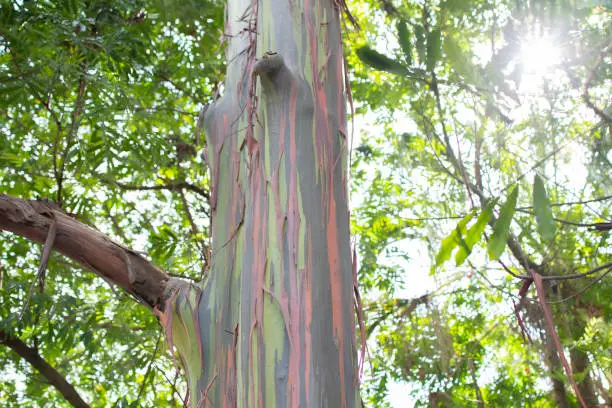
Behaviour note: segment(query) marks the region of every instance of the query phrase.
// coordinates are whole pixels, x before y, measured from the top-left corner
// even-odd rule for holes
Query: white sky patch
[[[541,85],[541,81],[550,76],[555,71],[555,67],[560,63],[562,56],[561,50],[551,37],[545,37],[533,36],[522,39],[519,59],[523,66],[523,75],[520,88],[528,93],[531,90],[536,89]]]
[[[558,63],[561,57],[561,52],[554,42],[550,38],[542,37],[536,38],[528,38],[521,44],[521,61],[523,64],[525,72],[529,74],[545,74]]]

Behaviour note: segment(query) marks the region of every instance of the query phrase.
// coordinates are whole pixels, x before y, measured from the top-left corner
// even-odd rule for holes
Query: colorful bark
[[[172,301],[171,336],[188,372],[191,406],[289,407],[355,407],[359,400],[354,338],[353,291],[346,181],[346,120],[344,78],[339,13],[333,0],[265,0],[258,3],[246,0],[230,1],[228,9],[228,68],[224,96],[206,111],[205,123],[212,180],[213,230],[212,269],[200,288],[183,288]]]

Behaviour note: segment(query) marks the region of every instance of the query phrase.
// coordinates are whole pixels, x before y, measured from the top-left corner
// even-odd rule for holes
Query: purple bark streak
[[[353,282],[349,241],[346,184],[346,113],[342,49],[337,4],[331,0],[266,0],[266,8],[251,0],[230,0],[226,30],[229,35],[227,76],[224,96],[206,111],[205,122],[211,166],[213,227],[212,263],[208,278],[197,291],[195,305],[185,304],[193,313],[196,333],[189,333],[190,327],[178,316],[187,336],[197,343],[202,372],[196,384],[190,383],[191,406],[222,406],[267,407],[271,405],[293,407],[356,407],[358,400],[354,343]],[[179,295],[172,305],[188,302],[187,297]],[[274,16],[263,16],[261,9],[274,10]],[[264,49],[265,44],[275,44],[276,50]],[[304,32],[298,34],[293,27],[304,27]],[[190,350],[178,350],[183,358]],[[183,361],[188,367],[195,362]]]

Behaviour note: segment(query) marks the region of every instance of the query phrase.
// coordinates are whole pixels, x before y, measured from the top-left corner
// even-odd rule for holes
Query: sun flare
[[[528,38],[521,44],[521,61],[523,65],[524,73],[529,75],[533,75],[540,77],[550,72],[559,63],[561,56],[560,48],[549,38],[543,37],[537,38]]]

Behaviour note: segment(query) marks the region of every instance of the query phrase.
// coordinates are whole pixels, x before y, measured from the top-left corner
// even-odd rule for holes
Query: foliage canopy
[[[362,391],[366,406],[391,406],[405,386],[416,406],[579,406],[552,335],[558,333],[580,394],[588,405],[611,402],[612,295],[610,233],[612,190],[610,83],[610,6],[584,1],[418,1],[358,0],[349,5],[363,29],[347,33],[346,54],[356,112],[352,158],[352,231],[355,235],[370,357]],[[25,198],[49,198],[82,221],[147,255],[161,268],[191,280],[201,278],[208,268],[209,178],[201,153],[206,136],[198,131],[198,113],[221,92],[224,63],[222,41],[223,4],[206,0],[81,0],[4,2],[0,8],[0,193]],[[43,280],[35,280],[41,250],[23,239],[2,232],[0,242],[0,329],[33,347],[95,406],[180,406],[185,384],[179,375],[166,376],[174,365],[154,317],[126,296],[59,255],[53,254]],[[0,347],[0,403],[4,406],[66,406],[64,399],[8,347]],[[544,278],[547,299],[537,296],[533,288],[522,294],[533,270]],[[546,309],[552,314],[554,326],[546,324]]]

